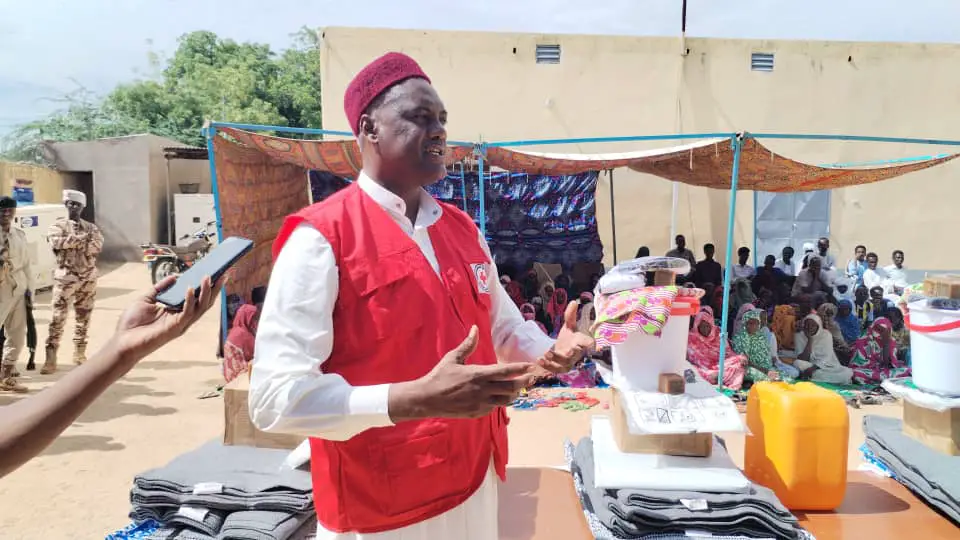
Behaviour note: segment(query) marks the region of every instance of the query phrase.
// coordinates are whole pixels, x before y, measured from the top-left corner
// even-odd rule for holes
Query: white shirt
[[[733,272],[733,276],[735,279],[740,278],[750,278],[754,277],[756,273],[756,269],[752,266],[748,265],[744,265],[734,264],[732,266]]]
[[[883,267],[892,285],[896,287],[903,288],[908,286],[906,270],[906,267],[899,268],[894,264]]]
[[[869,289],[878,286],[884,288],[884,293],[888,293],[892,291],[892,287],[885,269],[879,266],[874,269],[867,268],[863,275],[863,284]]]
[[[333,347],[333,313],[338,293],[339,276],[336,258],[329,243],[314,227],[303,224],[293,231],[274,264],[258,328],[249,395],[249,409],[252,422],[262,431],[288,433],[331,440],[347,440],[366,429],[393,425],[388,414],[389,384],[353,387],[340,375],[323,373],[320,368],[330,355]],[[534,321],[525,321],[500,283],[494,264],[492,270],[492,338],[498,357],[505,362],[534,362],[553,345],[553,340],[545,336]],[[427,230],[440,219],[442,208],[426,191],[422,191],[416,224],[408,221],[404,201],[361,173],[357,186],[386,210],[401,229],[415,241],[434,270],[439,272],[439,265]],[[489,257],[489,248],[478,231],[478,241]]]
[[[778,269],[788,276],[794,276],[797,274],[796,267],[796,261],[792,259],[790,263],[787,263],[781,258],[776,261],[775,266]]]

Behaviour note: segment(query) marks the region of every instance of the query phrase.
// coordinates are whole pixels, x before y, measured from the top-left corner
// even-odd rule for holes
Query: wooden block
[[[294,449],[304,440],[303,436],[296,435],[267,433],[259,430],[253,425],[249,415],[248,404],[249,378],[241,375],[225,386],[224,391],[224,417],[225,423],[223,440],[225,445],[250,446],[254,447],[280,449]]]
[[[660,373],[658,381],[658,391],[662,393],[673,395],[679,395],[685,393],[685,382],[682,376],[674,373]]]
[[[630,453],[655,454],[691,457],[707,457],[711,456],[714,437],[712,433],[679,434],[661,435],[637,435],[630,432],[628,426],[625,409],[619,391],[614,389],[610,415],[615,440],[621,452]]]
[[[954,274],[945,274],[941,275],[929,276],[924,280],[923,287],[923,292],[928,298],[941,297],[945,297],[955,299],[960,299],[960,275]]]
[[[956,456],[960,455],[960,409],[950,409],[940,412],[918,406],[907,400],[903,400],[903,430],[905,434],[931,448],[945,454]]]
[[[676,274],[669,270],[658,270],[654,272],[654,279],[653,286],[668,286],[675,285],[676,281]]]

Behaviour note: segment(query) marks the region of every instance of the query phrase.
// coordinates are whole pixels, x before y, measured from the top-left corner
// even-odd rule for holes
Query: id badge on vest
[[[490,272],[489,265],[485,263],[472,263],[471,266],[472,272],[474,276],[478,293],[489,295],[490,293]]]

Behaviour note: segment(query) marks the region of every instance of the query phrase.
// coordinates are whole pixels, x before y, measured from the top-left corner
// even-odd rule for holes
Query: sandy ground
[[[216,307],[181,338],[146,359],[112,387],[40,456],[0,481],[0,537],[7,539],[97,539],[127,524],[128,494],[133,475],[145,469],[161,465],[210,439],[222,436],[223,424],[222,398],[198,399],[201,394],[222,382],[215,352],[218,323]],[[540,466],[561,465],[563,458],[561,442],[565,437],[575,441],[589,433],[590,414],[606,414],[602,405],[588,412],[571,412],[560,409],[542,409],[538,411],[511,411],[511,466]],[[118,317],[131,300],[149,287],[149,278],[142,264],[129,264],[101,270],[96,309],[91,326],[89,351],[95,350],[109,338]],[[863,413],[900,416],[899,406],[873,406],[851,411],[850,469],[860,464],[856,449],[862,441],[861,422]],[[50,317],[50,295],[39,294],[35,314],[42,345]],[[33,395],[63,375],[44,376],[23,370],[26,354],[19,366]],[[72,317],[61,350],[61,364],[70,368]],[[742,465],[743,437],[727,437],[732,457]],[[0,393],[0,407],[21,397]],[[594,391],[604,404],[610,401],[604,391]],[[42,353],[37,356],[37,364],[42,364]]]

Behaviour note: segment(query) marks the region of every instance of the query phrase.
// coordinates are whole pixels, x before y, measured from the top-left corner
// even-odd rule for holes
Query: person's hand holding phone
[[[208,276],[202,281],[198,296],[189,288],[182,310],[176,311],[157,302],[156,296],[176,283],[177,276],[169,276],[156,284],[153,290],[139,298],[121,315],[112,342],[118,348],[127,370],[140,360],[158,349],[173,339],[179,337],[203,315],[214,304],[224,280],[214,285]]]

